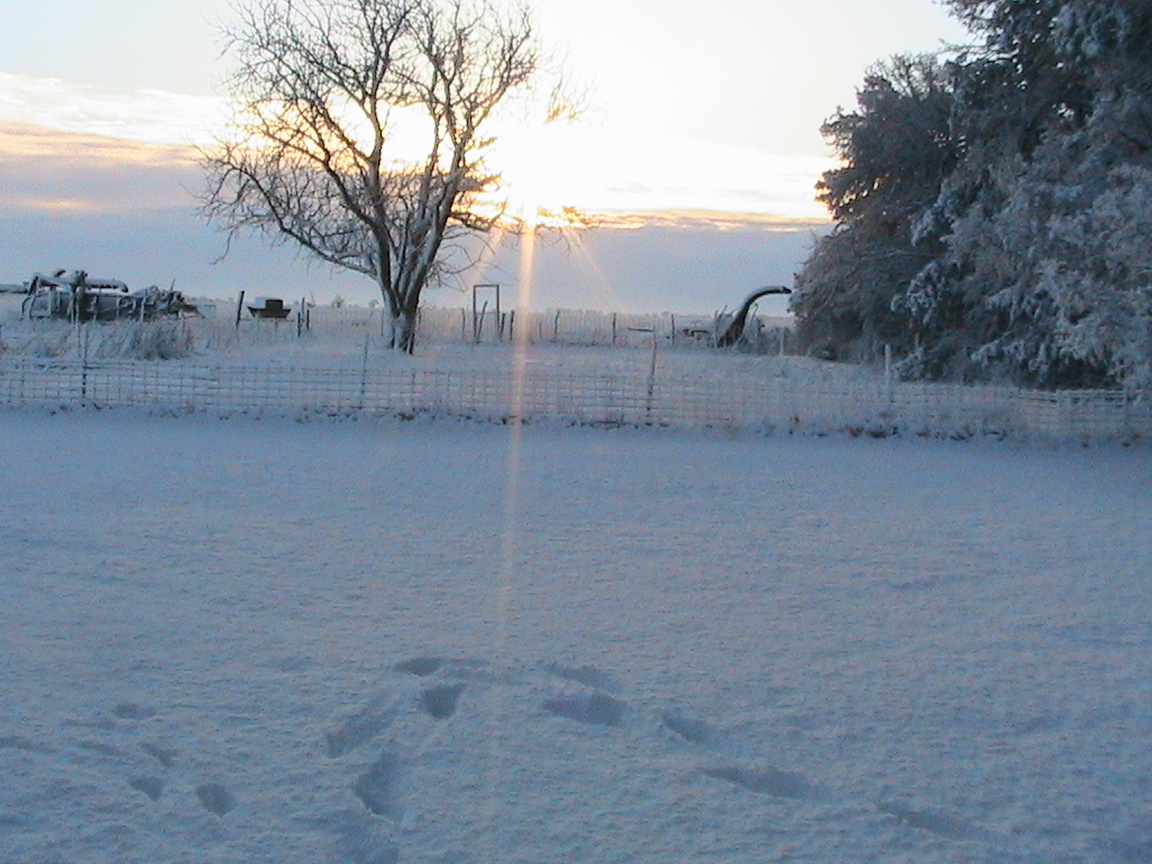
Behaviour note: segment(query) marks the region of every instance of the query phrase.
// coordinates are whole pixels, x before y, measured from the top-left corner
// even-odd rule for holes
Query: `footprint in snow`
[[[423,711],[435,719],[447,719],[455,714],[459,697],[465,688],[465,684],[459,683],[428,688],[423,691],[421,695],[420,706]]]
[[[196,795],[204,809],[210,813],[222,817],[235,808],[237,804],[235,797],[223,784],[215,782],[201,783],[196,788]]]
[[[782,798],[799,799],[807,799],[815,797],[815,789],[804,776],[798,773],[781,770],[771,766],[753,769],[729,766],[700,769],[706,776],[733,784],[754,793]]]
[[[628,709],[625,703],[603,692],[596,691],[589,694],[548,700],[543,703],[543,708],[550,713],[582,724],[599,725],[613,727],[621,725]]]
[[[544,667],[544,671],[559,678],[581,684],[596,689],[608,692],[617,692],[619,688],[617,683],[611,675],[594,666],[567,667],[555,664],[549,664]]]
[[[157,710],[148,706],[144,706],[133,702],[119,703],[112,711],[113,715],[118,719],[138,721],[145,720],[155,716],[159,713]]]
[[[384,732],[395,717],[395,707],[387,697],[381,696],[373,700],[367,705],[344,719],[337,728],[325,733],[325,747],[327,755],[331,758],[338,758],[367,743]]]
[[[926,831],[948,839],[966,840],[979,839],[987,839],[986,832],[976,826],[961,819],[939,811],[927,809],[915,809],[891,803],[881,803],[876,806],[880,811],[894,817],[900,822],[914,828]]]
[[[404,814],[402,803],[405,780],[405,769],[399,759],[391,753],[383,753],[381,757],[359,776],[353,786],[353,792],[367,810],[375,815],[384,817],[396,823],[400,822]]]
[[[665,710],[659,715],[662,726],[689,743],[709,747],[716,746],[720,740],[720,734],[712,727],[703,721],[693,718],[672,710]]]
[[[151,742],[145,742],[140,745],[142,750],[166,768],[170,768],[174,765],[178,752],[176,749],[162,746]]]
[[[431,656],[415,658],[398,663],[395,667],[396,671],[408,673],[420,677],[427,677],[434,674],[448,662],[445,658]]]
[[[152,775],[132,778],[128,781],[130,787],[144,794],[154,802],[159,800],[165,787],[165,783],[163,779]]]

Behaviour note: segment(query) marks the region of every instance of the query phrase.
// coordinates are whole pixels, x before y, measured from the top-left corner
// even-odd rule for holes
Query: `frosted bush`
[[[194,342],[191,331],[182,320],[166,319],[149,322],[110,326],[100,329],[98,344],[92,353],[97,357],[148,360],[182,358],[191,353]]]
[[[127,345],[127,349],[130,355],[139,359],[171,359],[187,356],[193,349],[193,340],[191,332],[180,320],[164,320],[149,323],[134,329]]]

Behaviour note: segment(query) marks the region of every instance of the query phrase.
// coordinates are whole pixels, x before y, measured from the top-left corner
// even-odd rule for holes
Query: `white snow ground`
[[[223,864],[545,864],[549,862],[1118,862],[1152,861],[1152,549],[1152,474],[1145,450],[1034,449],[985,443],[736,437],[656,430],[604,430],[373,421],[325,423],[83,412],[54,415],[0,411],[0,647],[0,860],[5,864],[216,862]]]

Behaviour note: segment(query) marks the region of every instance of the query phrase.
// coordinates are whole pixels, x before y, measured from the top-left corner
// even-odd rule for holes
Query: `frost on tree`
[[[393,345],[409,351],[413,347],[415,319],[423,288],[447,273],[446,252],[466,235],[489,230],[500,214],[479,209],[476,198],[500,179],[483,161],[493,141],[488,131],[494,112],[510,93],[528,86],[541,64],[526,10],[507,13],[479,0],[270,0],[241,6],[237,23],[227,31],[229,53],[235,64],[228,85],[237,108],[232,134],[206,156],[205,214],[230,233],[253,231],[299,247],[327,264],[361,273],[375,281],[394,322]]]
[[[944,182],[935,203],[916,222],[918,230],[944,238],[945,253],[919,273],[895,303],[913,315],[920,350],[910,361],[911,372],[948,377],[1002,378],[1047,386],[1144,385],[1149,381],[1147,321],[1152,313],[1152,248],[1132,241],[1147,230],[1147,173],[1152,164],[1152,6],[1132,0],[953,1],[950,5],[984,37],[984,45],[955,62],[952,131],[964,141],[964,156]]]
[[[898,56],[872,67],[858,93],[855,111],[839,110],[820,130],[841,158],[842,166],[824,173],[817,187],[817,196],[838,223],[832,232],[819,239],[797,277],[793,304],[800,340],[817,352],[845,358],[868,359],[881,355],[887,343],[903,353],[912,349],[907,319],[892,309],[892,299],[926,263],[939,254],[938,241],[926,238],[913,243],[911,223],[936,196],[942,179],[956,161],[956,145],[947,131],[952,101],[944,71],[932,56]]]
[[[967,380],[1000,380],[1054,388],[1122,384],[1137,389],[1152,383],[1149,323],[1152,319],[1152,244],[1148,244],[1152,161],[1152,5],[1145,0],[947,0],[953,12],[972,29],[980,44],[956,51],[942,69],[946,103],[936,122],[910,126],[906,114],[876,111],[863,97],[878,91],[874,75],[866,79],[858,112],[834,116],[825,129],[849,129],[854,137],[832,138],[847,164],[825,176],[822,192],[839,225],[820,242],[798,278],[795,307],[801,326],[851,353],[868,355],[879,339],[898,348],[906,375]],[[928,128],[947,147],[941,173],[925,172],[915,160],[931,150],[922,143],[907,159],[883,159]],[[919,202],[898,196],[902,175],[930,179]],[[904,216],[903,222],[875,218],[879,203]],[[859,191],[835,183],[855,176]]]

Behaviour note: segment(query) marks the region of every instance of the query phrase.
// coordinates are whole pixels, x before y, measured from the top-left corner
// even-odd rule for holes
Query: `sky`
[[[706,4],[659,0],[534,0],[540,40],[583,95],[586,111],[575,127],[505,134],[520,176],[545,206],[572,205],[617,216],[573,243],[537,244],[533,306],[703,313],[733,305],[761,284],[789,284],[816,236],[829,225],[812,192],[821,172],[835,165],[818,128],[840,106],[851,106],[867,65],[899,52],[932,51],[967,37],[934,0],[714,0]],[[5,22],[0,41],[0,282],[21,282],[37,270],[80,269],[138,284],[170,284],[196,295],[227,296],[239,291],[367,301],[375,289],[361,277],[336,274],[256,237],[240,239],[225,252],[225,238],[197,216],[194,194],[204,183],[190,146],[208,144],[226,114],[224,81],[229,68],[218,29],[232,13],[221,0],[144,4],[131,0],[0,0]],[[492,272],[467,274],[478,281],[522,282],[518,249],[498,253]],[[466,302],[467,282],[428,293],[426,302],[448,306]]]

